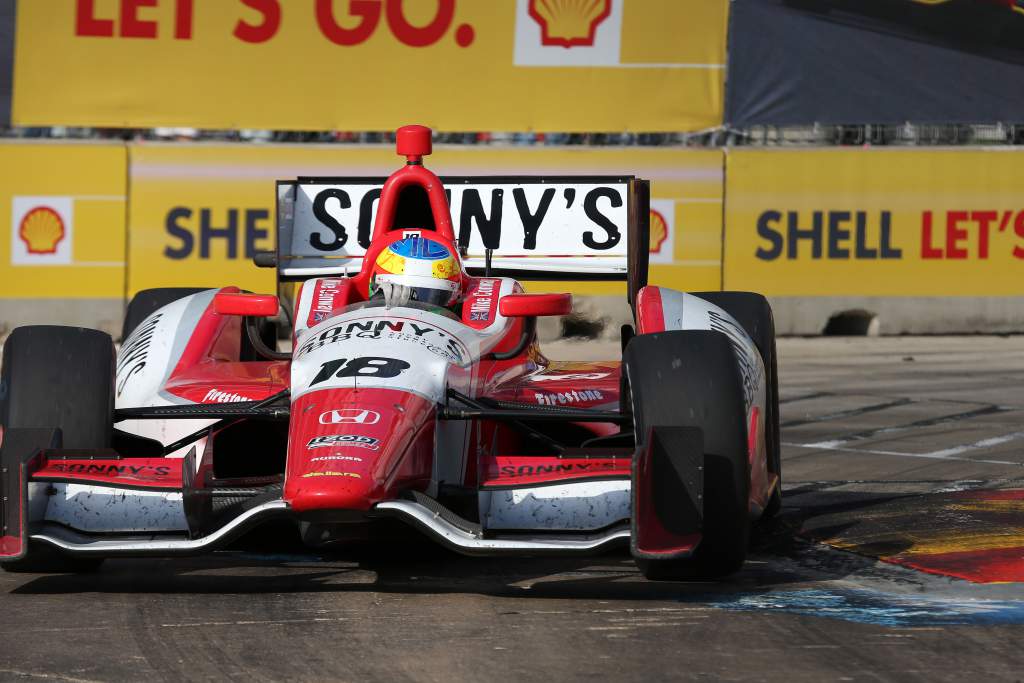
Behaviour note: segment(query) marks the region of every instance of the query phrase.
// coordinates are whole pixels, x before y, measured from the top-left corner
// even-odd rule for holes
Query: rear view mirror
[[[234,315],[256,317],[271,317],[277,315],[279,308],[278,298],[274,295],[219,292],[214,296],[214,311],[221,315]]]
[[[559,293],[555,294],[513,294],[502,297],[499,303],[499,313],[505,317],[523,317],[556,316],[568,315],[572,309],[572,295],[567,293]]]

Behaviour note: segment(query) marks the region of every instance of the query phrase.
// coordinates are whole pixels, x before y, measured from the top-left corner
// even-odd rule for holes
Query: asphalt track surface
[[[719,583],[654,583],[643,580],[626,554],[580,559],[469,559],[424,547],[362,548],[328,556],[309,555],[293,548],[256,548],[185,560],[116,560],[90,576],[0,574],[0,680],[308,680],[381,681],[524,680],[772,680],[809,681],[1020,680],[1024,674],[1024,582],[1024,539],[1024,461],[1024,337],[966,337],[962,338],[792,339],[780,341],[785,497],[782,519],[758,531],[745,571]],[[575,359],[594,353],[597,346],[560,343],[554,353]]]

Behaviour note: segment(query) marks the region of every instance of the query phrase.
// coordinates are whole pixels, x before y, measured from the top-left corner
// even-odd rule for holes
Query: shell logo
[[[32,209],[24,215],[19,227],[19,236],[26,245],[29,254],[55,254],[59,243],[64,239],[66,232],[63,220],[57,211],[47,206],[40,206]]]
[[[668,233],[667,222],[662,214],[653,209],[650,212],[650,237],[649,252],[657,254],[660,253],[662,247],[668,237]]]
[[[597,27],[610,16],[612,0],[529,0],[529,14],[542,28],[541,43],[546,46],[561,46],[567,48],[594,45]]]

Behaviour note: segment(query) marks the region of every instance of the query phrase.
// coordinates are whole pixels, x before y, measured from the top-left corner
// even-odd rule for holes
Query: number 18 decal
[[[350,360],[342,358],[323,363],[319,371],[310,384],[311,387],[332,378],[356,378],[360,377],[387,378],[394,378],[412,366],[403,360],[379,357],[361,357]]]

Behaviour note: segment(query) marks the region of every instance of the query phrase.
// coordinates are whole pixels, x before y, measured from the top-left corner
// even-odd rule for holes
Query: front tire
[[[686,330],[640,335],[630,341],[623,358],[633,398],[634,423],[639,446],[652,427],[694,427],[702,430],[704,442],[704,488],[701,539],[692,558],[678,560],[637,559],[637,564],[646,577],[653,580],[714,579],[739,571],[745,561],[750,535],[749,506],[750,467],[748,462],[746,412],[738,364],[728,338],[720,332]]]
[[[767,387],[766,397],[765,436],[769,472],[777,476],[778,481],[764,509],[764,516],[768,518],[775,517],[782,509],[782,490],[781,439],[776,342],[773,313],[770,304],[763,295],[748,292],[725,291],[721,292],[699,292],[694,295],[725,310],[738,322],[757,347],[764,363]]]
[[[83,328],[51,326],[28,326],[15,329],[4,344],[2,370],[0,374],[0,394],[4,399],[0,409],[0,423],[6,428],[58,428],[62,431],[62,448],[89,450],[109,448],[112,442],[115,355],[111,337],[103,332]],[[67,572],[90,571],[102,564],[102,559],[72,558],[46,547],[31,545],[24,559],[0,564],[8,572]]]

